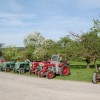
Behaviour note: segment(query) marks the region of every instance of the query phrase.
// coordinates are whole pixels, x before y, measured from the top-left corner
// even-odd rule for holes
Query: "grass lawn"
[[[75,68],[71,68],[70,71],[71,71],[71,75],[67,76],[59,76],[55,77],[58,79],[67,80],[82,81],[87,82],[91,82],[92,80],[92,75],[94,71],[93,67],[92,69],[84,69],[86,68],[79,69]]]

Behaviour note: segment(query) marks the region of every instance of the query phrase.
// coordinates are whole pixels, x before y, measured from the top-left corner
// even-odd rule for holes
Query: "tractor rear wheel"
[[[34,74],[34,73],[30,68],[29,72],[30,74]]]
[[[22,74],[26,73],[25,72],[25,70],[24,69],[20,69],[19,73]]]
[[[66,64],[62,66],[60,70],[60,75],[63,76],[68,76],[70,73],[70,69],[68,65]]]
[[[49,79],[55,78],[54,77],[55,75],[53,71],[49,71],[46,73],[46,77]]]
[[[38,72],[41,70],[36,69],[35,71],[35,75],[38,76]]]
[[[10,68],[6,68],[5,70],[6,72],[10,72]]]
[[[2,67],[0,65],[0,71],[3,71]]]
[[[16,69],[14,67],[13,72],[16,73]]]
[[[98,73],[93,73],[92,81],[95,85],[96,84],[99,82],[98,76]]]

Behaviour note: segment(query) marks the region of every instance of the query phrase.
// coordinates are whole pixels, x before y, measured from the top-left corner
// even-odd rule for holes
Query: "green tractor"
[[[12,69],[13,71],[13,69],[15,66],[15,61],[6,61],[8,62],[3,62],[0,68],[1,71],[10,72]]]
[[[14,73],[18,73],[17,72],[21,74],[25,74],[24,73],[29,71],[30,67],[30,62],[24,61],[26,62],[17,62],[15,63],[15,67],[13,69]]]

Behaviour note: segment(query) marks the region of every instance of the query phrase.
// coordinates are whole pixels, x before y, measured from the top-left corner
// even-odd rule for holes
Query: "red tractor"
[[[33,62],[31,66],[30,67],[30,71],[29,69],[30,74],[35,74],[35,70],[37,70],[39,65],[39,62]]]
[[[66,60],[66,56],[64,55],[60,56],[62,55],[52,55],[51,60],[49,63],[42,63],[44,62],[40,63],[39,62],[40,70],[38,72],[38,76],[42,77],[45,76],[49,79],[55,78],[53,77],[58,74],[59,75],[64,76],[68,76],[70,74],[70,70],[69,65]]]
[[[36,74],[34,75],[38,76],[38,71],[40,70],[40,62],[38,62],[37,60],[36,62],[32,62],[31,66],[30,67],[30,71],[29,69],[30,74]],[[41,63],[45,63],[47,62],[43,61]]]

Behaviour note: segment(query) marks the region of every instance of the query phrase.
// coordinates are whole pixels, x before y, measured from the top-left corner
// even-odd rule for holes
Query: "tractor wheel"
[[[96,84],[99,82],[98,76],[98,73],[93,73],[92,81],[95,85]]]
[[[53,71],[49,71],[46,73],[46,77],[49,79],[55,78],[54,77],[55,75]]]
[[[41,71],[39,71],[38,74],[39,77],[43,77],[44,75],[45,74]]]
[[[38,72],[41,70],[37,69],[35,71],[35,75],[38,76]]]
[[[25,72],[25,70],[24,69],[20,69],[19,73],[22,74],[26,73]]]
[[[6,72],[10,72],[10,68],[6,68],[5,70]]]
[[[62,66],[60,70],[60,75],[63,76],[68,76],[70,74],[70,70],[68,65],[66,64]]]
[[[30,75],[34,74],[31,69],[29,71]]]
[[[3,71],[1,65],[0,67],[0,71]]]
[[[13,72],[16,73],[16,69],[14,67]]]

